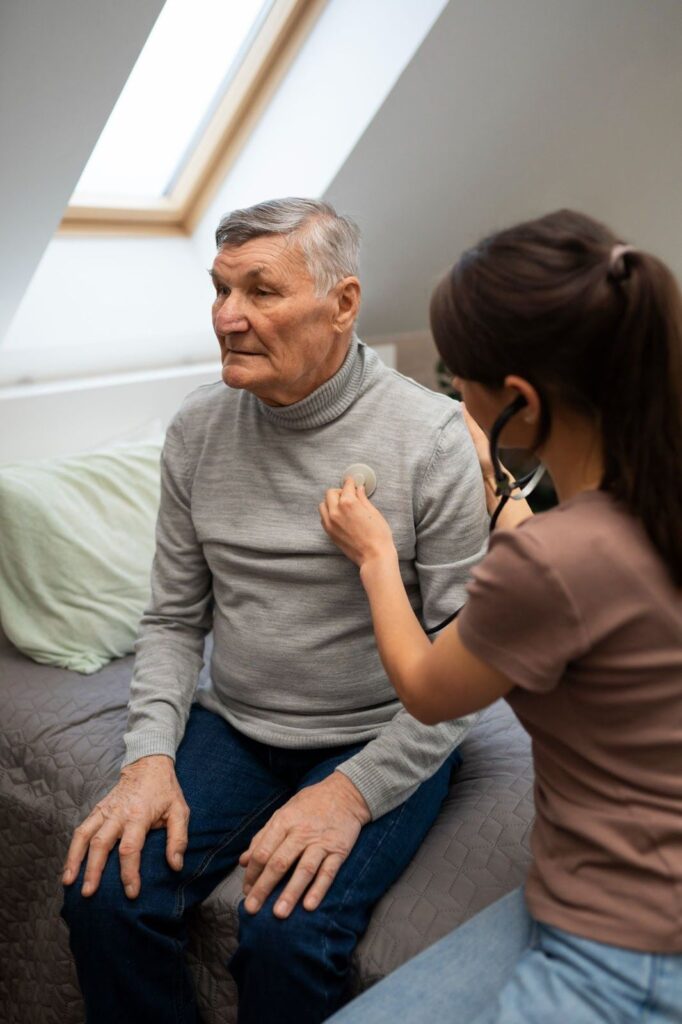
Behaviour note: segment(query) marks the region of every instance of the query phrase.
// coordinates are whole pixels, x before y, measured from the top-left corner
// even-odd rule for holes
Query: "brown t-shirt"
[[[536,778],[536,819],[532,838],[533,862],[525,891],[529,908],[536,919],[591,939],[641,951],[682,953],[682,597],[639,523],[604,492],[583,492],[560,506],[492,537],[489,554],[473,573],[468,602],[459,618],[460,637],[466,648],[517,684],[506,697],[532,739]]]

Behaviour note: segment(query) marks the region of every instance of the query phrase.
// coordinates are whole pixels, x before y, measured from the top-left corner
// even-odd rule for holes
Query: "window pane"
[[[167,0],[76,187],[73,200],[77,202],[92,202],[105,197],[126,198],[159,198],[166,193],[188,153],[242,59],[275,0]]]

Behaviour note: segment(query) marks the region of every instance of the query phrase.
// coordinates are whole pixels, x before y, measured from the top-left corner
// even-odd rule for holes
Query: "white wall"
[[[11,0],[2,0],[0,7],[0,135],[2,150],[0,173],[0,340],[20,301],[44,249],[57,226],[75,184],[162,5],[160,0]]]
[[[220,380],[220,366],[217,352],[210,362],[188,366],[70,381],[5,388],[0,397],[0,465],[18,460],[48,458],[88,451],[116,441],[138,439],[138,435],[164,430],[186,395],[201,385]],[[377,354],[389,366],[395,366],[396,352],[392,343],[376,345]]]
[[[167,370],[133,374],[111,375],[103,379],[7,388],[0,401],[0,464],[29,459],[50,458],[87,451],[125,439],[138,439],[138,435],[157,434],[164,429],[186,395],[198,386],[220,380],[219,363],[216,359],[212,363],[173,371]]]
[[[682,3],[677,0],[452,0],[326,193],[334,203],[355,213],[363,228],[363,311],[359,329],[366,336],[417,330],[426,326],[429,293],[439,274],[484,233],[567,204],[600,217],[620,231],[624,238],[659,254],[682,275]]]
[[[159,237],[133,238],[64,236],[54,239],[48,247],[0,351],[0,385],[68,378],[125,370],[203,361],[213,357],[217,344],[209,319],[213,287],[190,239],[181,237]]]

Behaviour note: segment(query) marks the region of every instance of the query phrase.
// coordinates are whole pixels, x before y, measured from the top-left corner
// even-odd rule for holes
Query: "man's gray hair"
[[[319,200],[290,197],[267,201],[247,208],[233,211],[222,218],[216,232],[216,244],[218,248],[239,246],[252,239],[266,235],[292,236],[301,248],[309,272],[319,295],[325,295],[341,278],[357,275],[360,237],[359,227],[349,218],[339,215],[330,204]]]

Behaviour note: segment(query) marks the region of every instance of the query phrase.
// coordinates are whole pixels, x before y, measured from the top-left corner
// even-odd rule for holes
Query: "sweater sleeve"
[[[161,495],[156,531],[156,549],[152,567],[150,603],[141,620],[129,704],[128,730],[124,737],[126,749],[123,766],[151,754],[165,754],[174,758],[184,732],[203,659],[204,640],[212,625],[212,577],[196,535],[191,515],[189,482],[181,424],[177,416],[168,429],[161,460]]]
[[[453,412],[441,430],[418,493],[416,503],[416,565],[422,601],[423,617],[427,626],[435,625],[464,604],[470,572],[487,550],[488,523],[483,486],[477,456],[458,405],[453,404]],[[461,742],[478,716],[473,715],[432,726],[422,725],[402,708],[379,735],[339,768],[356,786],[366,800],[373,818],[379,817],[407,799],[421,783],[435,773],[449,755]]]
[[[477,716],[473,715],[434,726],[424,726],[401,708],[390,723],[360,751],[336,768],[352,781],[367,803],[373,820],[377,819],[409,798],[423,782],[434,774],[464,738]]]
[[[463,418],[459,404],[453,402],[454,412],[443,428],[425,474],[417,500],[416,544],[416,564],[422,601],[422,616],[427,629],[432,627],[463,606],[467,598],[466,588],[472,570],[488,550],[489,522],[480,467],[474,446]]]

